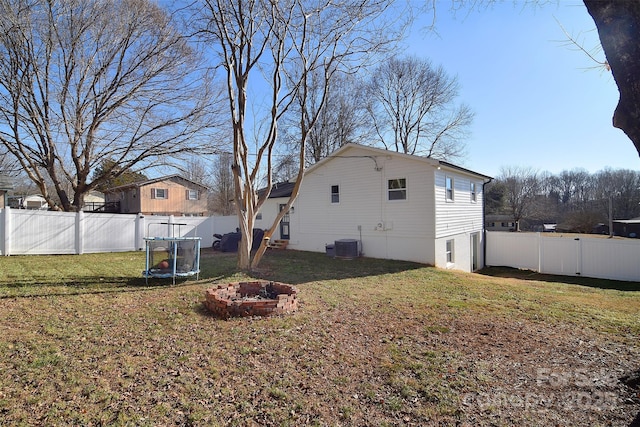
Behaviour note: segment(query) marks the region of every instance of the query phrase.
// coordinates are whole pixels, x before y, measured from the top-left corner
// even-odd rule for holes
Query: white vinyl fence
[[[184,217],[94,213],[80,212],[75,213],[31,210],[21,210],[6,208],[0,210],[0,255],[74,254],[105,252],[133,251],[144,249],[144,237],[201,237],[203,247],[212,245],[214,233],[222,234],[235,231],[238,221],[236,216],[222,217]]]
[[[583,235],[499,232],[486,232],[486,266],[505,266],[533,270],[539,273],[588,277],[617,280],[640,281],[640,239],[632,239],[593,237]]]
[[[184,217],[94,213],[80,212],[74,213],[9,209],[0,209],[0,255],[74,254],[144,250],[144,237],[201,237],[203,247],[211,246],[214,233],[224,234],[235,230],[238,224],[237,216],[217,217]],[[533,233],[486,232],[486,266],[505,266],[527,269],[543,273],[631,281],[640,281],[640,239],[611,239],[581,235],[568,235]]]

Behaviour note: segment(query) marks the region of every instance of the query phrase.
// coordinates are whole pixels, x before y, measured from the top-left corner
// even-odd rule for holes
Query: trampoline
[[[175,285],[176,277],[190,277],[195,276],[198,280],[200,271],[200,253],[201,241],[200,237],[150,237],[144,239],[146,256],[145,271],[142,271],[148,285],[148,278],[172,278]]]

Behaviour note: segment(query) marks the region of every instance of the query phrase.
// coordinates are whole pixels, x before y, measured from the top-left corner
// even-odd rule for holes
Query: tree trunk
[[[300,189],[304,176],[305,167],[304,166],[304,156],[306,152],[306,138],[303,138],[301,149],[299,153],[300,157],[300,166],[293,189],[286,204],[279,212],[274,221],[269,229],[264,232],[264,237],[251,262],[251,269],[256,269],[267,249],[267,244],[279,226],[280,222],[285,215],[290,212],[290,210],[299,195]]]
[[[251,254],[252,238],[247,233],[243,231],[241,240],[238,245],[238,268],[244,271],[249,271],[251,267]]]
[[[259,247],[254,255],[251,265],[251,269],[256,269],[261,260],[267,249],[267,243],[270,239],[272,235],[273,228],[264,233],[264,237]]]
[[[253,227],[255,216],[253,213],[253,208],[249,209],[245,209],[243,213],[241,210],[238,214],[239,226],[242,237],[238,245],[238,268],[244,271],[249,271],[251,268],[251,252],[253,241]]]
[[[640,36],[640,1],[634,0],[583,0],[588,12],[594,20],[598,31],[601,44],[620,94],[619,101],[613,116],[613,126],[624,131],[634,144],[640,154],[640,44],[637,40]]]

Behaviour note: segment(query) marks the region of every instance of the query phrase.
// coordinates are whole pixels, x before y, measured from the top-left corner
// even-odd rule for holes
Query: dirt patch
[[[636,346],[631,345],[632,336],[629,341],[616,339],[611,341],[604,335],[565,324],[548,325],[540,323],[471,316],[444,321],[441,325],[447,332],[433,334],[430,341],[436,346],[458,353],[469,371],[474,372],[485,380],[478,389],[462,395],[462,408],[466,425],[600,425],[627,426],[640,410],[640,392],[623,383],[622,379],[638,368],[639,352]]]

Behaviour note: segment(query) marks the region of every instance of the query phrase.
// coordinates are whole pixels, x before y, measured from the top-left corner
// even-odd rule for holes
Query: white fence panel
[[[136,243],[137,215],[103,214],[105,213],[84,213],[81,217],[81,226],[84,232],[82,239],[82,251],[87,253],[106,252],[114,252],[133,251],[139,248]]]
[[[486,252],[486,265],[493,266],[507,266],[538,271],[539,267],[539,236],[534,233],[489,232],[488,233]]]
[[[581,235],[547,235],[535,233],[487,232],[486,266],[504,266],[529,269],[543,273],[574,276],[578,275],[589,277],[615,280],[640,281],[640,239],[611,239]]]
[[[10,219],[11,228],[6,231],[11,245],[9,253],[13,255],[28,254],[76,254],[76,213],[40,211],[30,210],[15,210],[7,209]]]
[[[580,272],[579,261],[579,254],[578,247],[580,242],[570,238],[540,235],[539,242],[541,247],[540,252],[540,273],[563,275],[574,275]],[[519,233],[511,233],[514,234],[521,234]]]
[[[223,234],[237,230],[238,222],[237,216],[216,217],[184,217],[94,213],[82,212],[72,213],[15,209],[5,208],[0,210],[0,255],[78,254],[85,253],[131,251],[144,249],[144,237],[163,237],[176,236],[201,237],[203,247],[211,247],[214,233]]]
[[[170,237],[174,236],[174,229],[177,237],[179,229],[178,226],[169,225],[170,221],[172,217],[168,216],[153,215],[149,216],[144,216],[140,217],[142,220],[142,231],[144,237]],[[175,222],[181,222],[180,220]]]
[[[210,218],[213,220],[213,229],[215,233],[220,234],[224,234],[234,232],[239,227],[239,223],[237,215],[230,216],[215,216]],[[268,224],[269,227],[272,224]]]
[[[583,241],[582,248],[582,275],[588,277],[632,281],[640,281],[640,240],[636,239],[606,239],[590,238]]]

